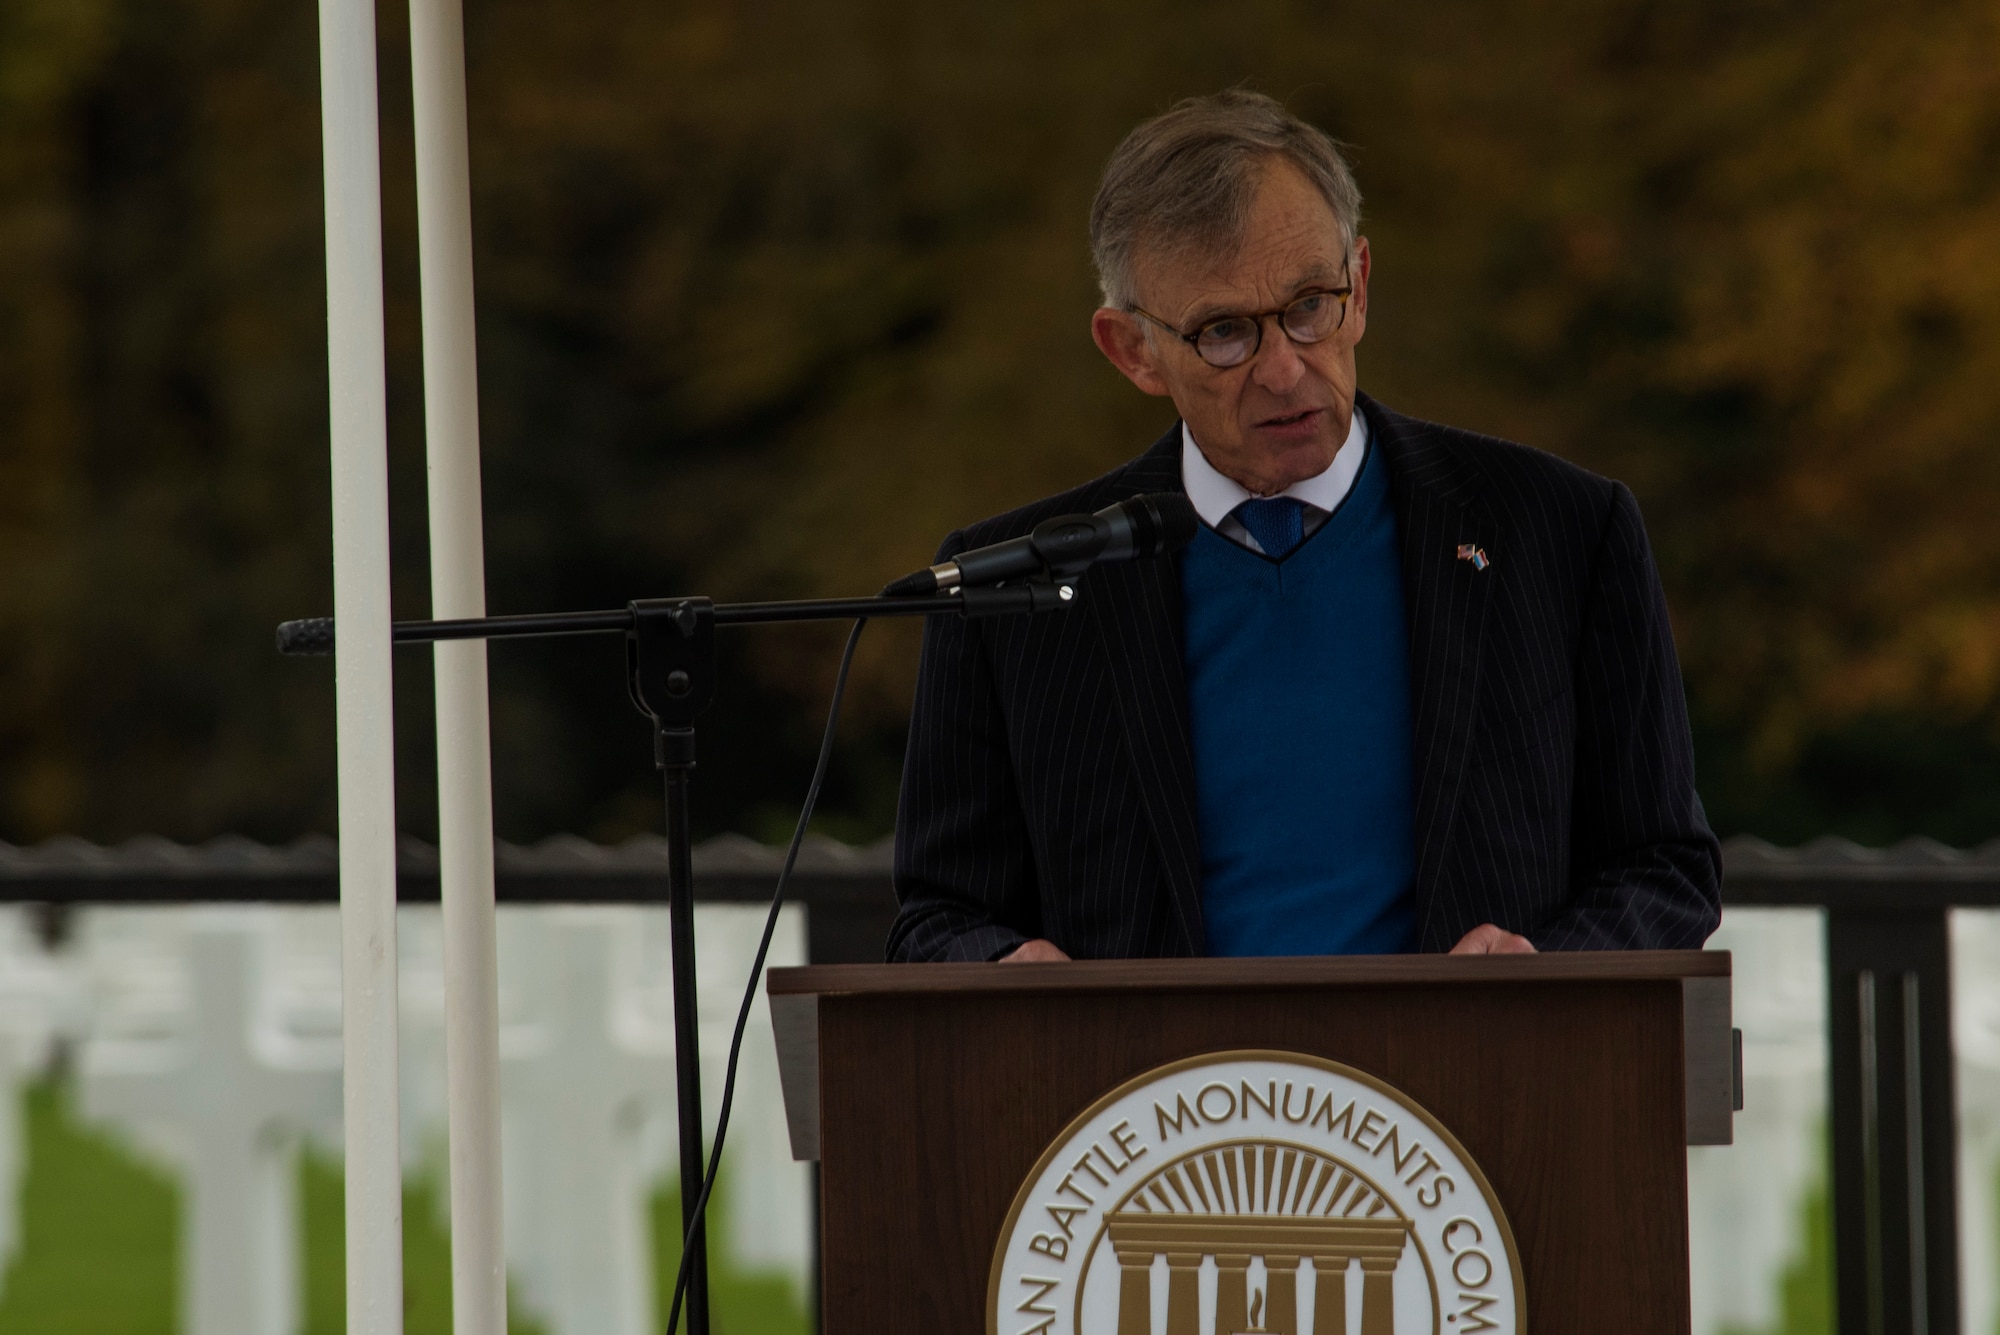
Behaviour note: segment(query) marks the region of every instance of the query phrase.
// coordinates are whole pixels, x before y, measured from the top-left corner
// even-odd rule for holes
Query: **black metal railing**
[[[1956,1335],[1959,1329],[1955,1089],[1948,915],[1954,908],[2000,908],[2000,840],[1968,853],[1922,839],[1874,850],[1831,838],[1789,850],[1739,838],[1726,845],[1724,897],[1727,906],[1816,908],[1825,912],[1836,1312],[1842,1335]],[[56,935],[63,915],[82,904],[331,903],[337,898],[337,853],[333,841],[320,836],[279,848],[228,837],[195,848],[147,839],[107,848],[64,838],[26,849],[0,845],[0,901],[43,905]],[[668,855],[664,839],[643,837],[612,847],[561,837],[531,847],[501,844],[496,852],[496,894],[501,904],[664,904]],[[878,962],[894,907],[887,842],[860,848],[815,839],[803,850],[788,897],[807,909],[808,957],[814,963]],[[767,901],[783,854],[744,839],[728,836],[700,846],[693,857],[699,902],[751,903]],[[399,850],[399,896],[406,904],[437,901],[437,851],[407,840]]]
[[[161,905],[203,903],[301,905],[338,902],[338,846],[326,836],[312,836],[280,847],[227,836],[196,847],[148,837],[109,847],[63,837],[30,848],[0,844],[0,903],[31,903],[58,914],[82,905]],[[606,846],[563,835],[529,847],[501,842],[496,849],[496,897],[501,904],[652,904],[666,903],[669,853],[666,839],[649,835]],[[814,963],[879,963],[894,909],[888,843],[855,847],[816,837],[806,841],[788,886],[787,901],[807,907],[808,957]],[[784,852],[733,835],[699,845],[693,856],[698,903],[769,903]],[[423,841],[404,839],[398,848],[398,899],[405,904],[437,903],[439,898],[438,850]]]

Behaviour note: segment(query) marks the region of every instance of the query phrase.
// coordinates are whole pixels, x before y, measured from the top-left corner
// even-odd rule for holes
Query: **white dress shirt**
[[[1264,549],[1232,514],[1245,500],[1256,499],[1255,495],[1216,469],[1207,459],[1184,422],[1183,429],[1182,473],[1185,489],[1200,518],[1221,535],[1261,555]],[[1357,403],[1352,410],[1349,434],[1328,467],[1319,474],[1295,483],[1278,494],[1303,502],[1303,532],[1308,537],[1320,527],[1348,494],[1365,458],[1369,441],[1369,431],[1364,414]]]

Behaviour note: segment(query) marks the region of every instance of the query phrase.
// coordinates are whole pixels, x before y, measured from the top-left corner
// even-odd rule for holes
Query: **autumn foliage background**
[[[1100,164],[1128,127],[1181,96],[1243,82],[1274,94],[1354,147],[1377,266],[1362,385],[1401,410],[1527,441],[1628,481],[1640,498],[1665,576],[1696,723],[1703,792],[1718,830],[1795,841],[1823,833],[1977,842],[2000,832],[2000,6],[1781,0],[1110,3],[935,4],[935,0],[467,0],[490,601],[495,612],[602,606],[673,592],[761,598],[865,591],[923,562],[947,529],[1101,472],[1149,443],[1171,411],[1129,389],[1090,347],[1085,212]],[[274,623],[331,607],[316,22],[310,0],[7,0],[0,33],[0,838],[289,836],[334,825],[330,671],[272,652]],[[500,833],[619,838],[657,822],[647,732],[625,701],[615,641],[510,645],[492,653]],[[696,789],[700,825],[771,835],[800,797],[838,641],[830,629],[733,633]],[[397,612],[428,612],[406,11],[380,6]],[[825,825],[856,839],[888,828],[916,655],[910,628],[877,626],[866,641]],[[412,834],[434,828],[427,657],[399,655],[400,808]]]

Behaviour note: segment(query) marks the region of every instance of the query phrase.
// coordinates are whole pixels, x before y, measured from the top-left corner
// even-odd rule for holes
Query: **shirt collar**
[[[1319,474],[1296,483],[1280,492],[1326,514],[1336,509],[1349,491],[1365,459],[1370,433],[1364,413],[1358,402],[1353,405],[1349,434],[1328,467]],[[1218,471],[1206,458],[1183,421],[1182,475],[1185,489],[1201,520],[1216,529],[1238,506],[1254,496],[1240,484]]]

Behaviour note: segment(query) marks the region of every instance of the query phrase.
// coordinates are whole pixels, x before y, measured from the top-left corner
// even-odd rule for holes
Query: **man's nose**
[[[1252,368],[1252,379],[1261,387],[1278,394],[1288,393],[1298,382],[1306,369],[1296,346],[1280,324],[1274,319],[1262,340]]]

